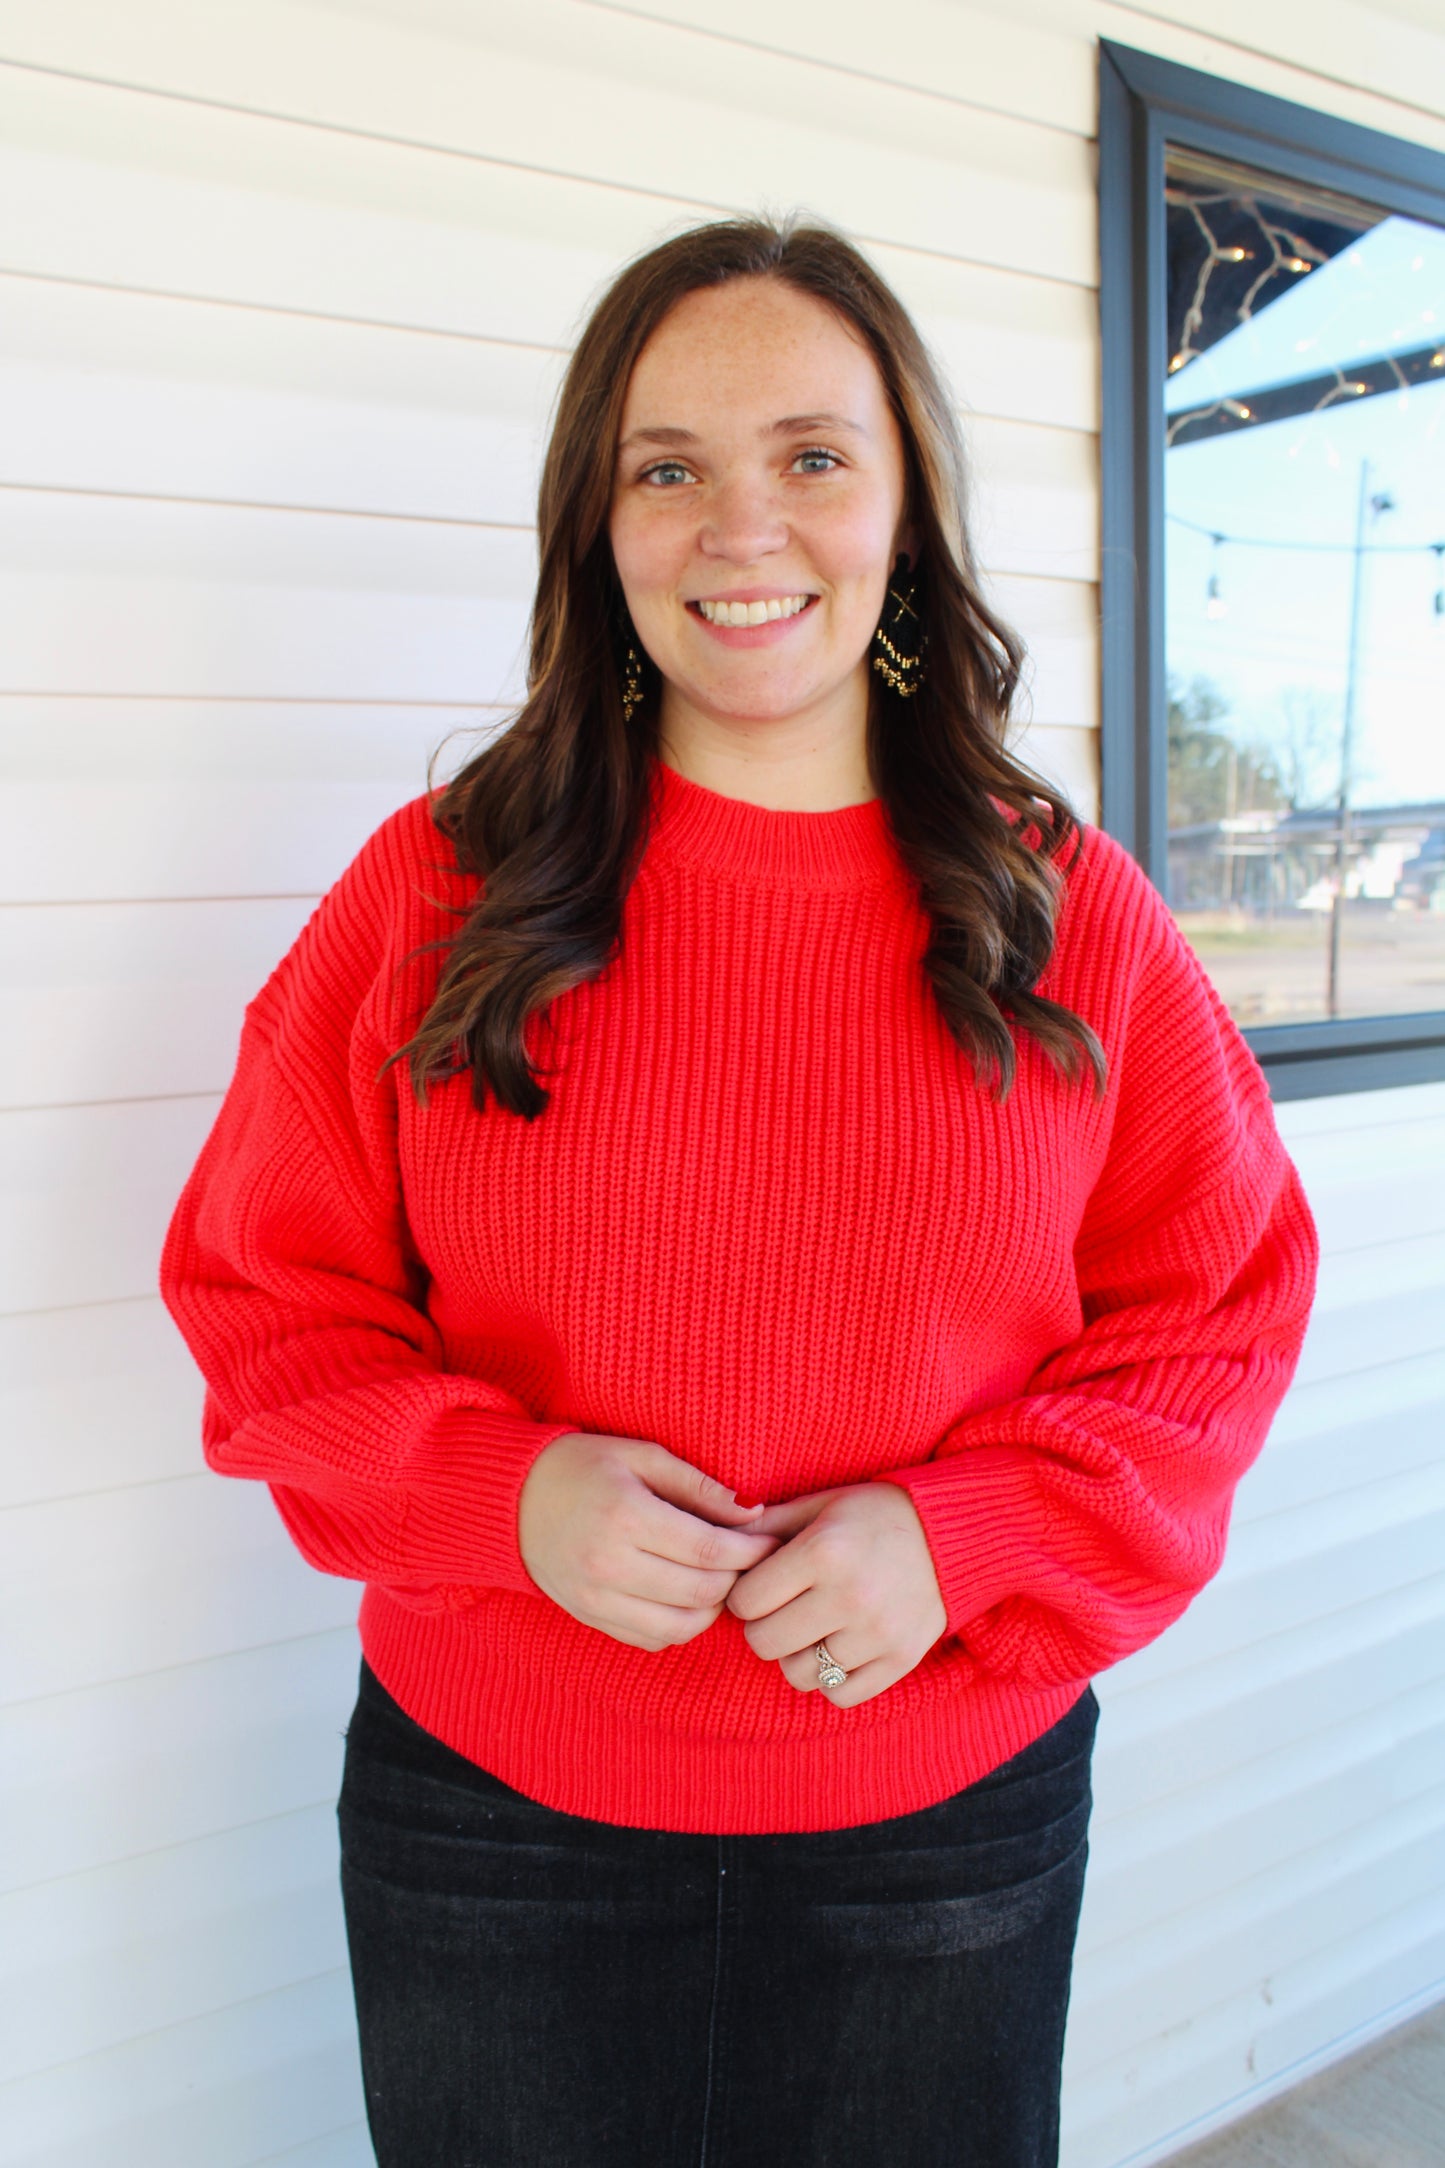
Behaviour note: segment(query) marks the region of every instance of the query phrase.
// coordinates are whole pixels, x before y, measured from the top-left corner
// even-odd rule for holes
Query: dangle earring
[[[873,667],[902,699],[911,697],[927,677],[925,658],[927,636],[921,621],[919,578],[908,579],[909,558],[901,552],[894,567],[881,621],[874,635]]]
[[[630,724],[633,716],[643,699],[642,667],[641,659],[630,633],[626,645],[622,674],[621,697],[625,724]]]
[[[629,724],[644,698],[643,663],[630,613],[619,596],[616,602],[613,624],[614,648],[620,680],[620,695],[625,724]]]

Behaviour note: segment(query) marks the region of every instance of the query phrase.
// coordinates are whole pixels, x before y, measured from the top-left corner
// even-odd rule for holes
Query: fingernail
[[[757,1510],[765,1505],[766,1501],[758,1501],[750,1503],[746,1503],[740,1500],[736,1500],[740,1510],[749,1511]]]

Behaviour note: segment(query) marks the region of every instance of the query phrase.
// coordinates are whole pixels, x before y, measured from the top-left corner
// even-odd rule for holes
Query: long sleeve
[[[330,893],[248,1012],[234,1079],[172,1219],[162,1258],[161,1291],[206,1380],[203,1454],[216,1472],[266,1481],[295,1545],[319,1571],[380,1584],[417,1611],[465,1609],[489,1587],[538,1593],[519,1552],[516,1502],[537,1453],[575,1424],[536,1422],[517,1396],[482,1378],[444,1369],[438,1333],[423,1305],[424,1277],[408,1240],[395,1152],[394,1085],[376,1083],[382,1041],[368,1021],[368,990],[391,979],[388,876],[395,880],[402,823],[419,817],[412,807],[384,827]]]
[[[984,1671],[1030,1689],[1087,1679],[1155,1638],[1183,1612],[1222,1564],[1235,1487],[1258,1454],[1297,1365],[1315,1290],[1319,1238],[1297,1173],[1278,1134],[1264,1074],[1153,887],[1132,869],[1121,881],[1134,906],[1111,939],[1145,951],[1114,1058],[1121,1063],[1112,1132],[1074,1244],[1083,1330],[1039,1364],[1020,1396],[972,1411],[949,1428],[926,1463],[887,1476],[909,1492],[922,1520],[947,1610],[947,1627]],[[1104,841],[1116,869],[1122,850]]]

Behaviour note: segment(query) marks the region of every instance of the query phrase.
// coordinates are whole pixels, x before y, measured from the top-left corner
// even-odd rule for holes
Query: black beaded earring
[[[907,553],[900,553],[895,564],[880,624],[874,634],[872,666],[901,698],[911,698],[927,677],[925,658],[927,635],[922,623],[920,585],[917,575],[909,579],[910,563]]]

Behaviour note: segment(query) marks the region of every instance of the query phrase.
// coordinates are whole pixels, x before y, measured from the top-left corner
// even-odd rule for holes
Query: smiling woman
[[[751,278],[688,294],[653,333],[632,371],[624,411],[608,537],[632,624],[662,679],[660,732],[663,757],[704,784],[742,796],[761,789],[769,802],[815,806],[873,795],[865,758],[869,645],[881,613],[891,566],[917,552],[917,537],[906,522],[907,472],[901,432],[869,348],[833,307],[776,279]]]
[[[435,818],[466,868],[486,878],[405,1052],[418,1089],[467,1067],[479,1111],[488,1097],[530,1119],[548,1104],[523,1041],[525,1020],[603,969],[619,938],[625,889],[645,843],[657,763],[734,799],[776,810],[823,811],[883,799],[889,833],[933,923],[921,964],[949,1033],[1006,1095],[1017,1061],[1011,1017],[1070,1081],[1087,1066],[1103,1091],[1103,1055],[1089,1024],[1037,989],[1051,950],[1063,861],[1080,837],[1068,802],[1005,748],[1024,647],[986,603],[964,514],[967,466],[951,399],[905,309],[858,249],[821,224],[727,221],[685,232],[628,265],[601,297],[578,341],[560,396],[539,490],[539,560],[527,702],[516,723],[463,770],[437,800]],[[926,623],[927,683],[912,661]],[[777,600],[780,617],[752,621],[753,605]]]
[[[1316,1232],[1253,1060],[1139,867],[1004,749],[1022,649],[983,604],[963,516],[963,456],[948,400],[906,313],[856,248],[822,227],[746,221],[681,234],[622,271],[575,350],[545,461],[529,696],[516,721],[442,792],[407,805],[370,839],[251,1006],[236,1076],[170,1228],[162,1286],[207,1376],[206,1458],[220,1472],[264,1480],[300,1549],[320,1570],[363,1580],[361,1673],[339,1804],[343,1896],[371,2131],[380,2168],[635,2168],[771,2161],[1055,2168],[1065,2013],[1087,1852],[1096,1673],[1166,1630],[1220,1565],[1232,1497],[1294,1372],[1314,1288]]]

